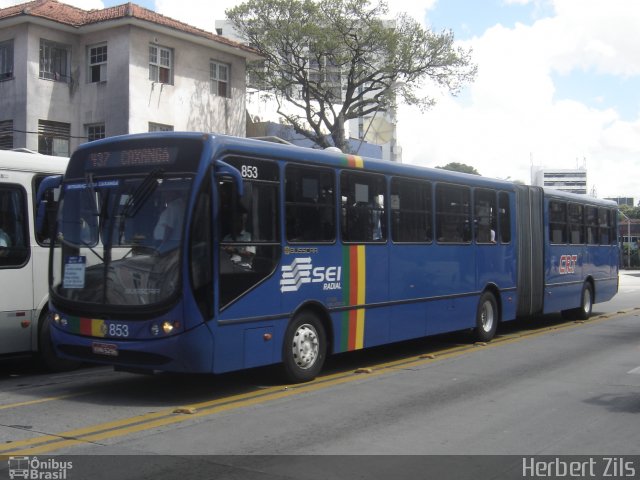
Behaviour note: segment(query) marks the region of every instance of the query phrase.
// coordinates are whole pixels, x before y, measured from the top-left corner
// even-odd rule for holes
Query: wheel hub
[[[319,343],[317,333],[313,326],[306,324],[300,326],[296,331],[293,338],[292,351],[295,363],[302,369],[308,369],[313,365],[318,357],[319,347]]]

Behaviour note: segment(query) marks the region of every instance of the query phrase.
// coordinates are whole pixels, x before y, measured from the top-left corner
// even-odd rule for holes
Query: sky
[[[629,196],[640,202],[640,33],[640,0],[390,0],[391,13],[406,12],[433,31],[452,30],[457,43],[472,50],[472,57],[479,70],[476,79],[453,98],[447,91],[426,91],[438,99],[437,104],[425,113],[408,106],[399,106],[398,137],[404,163],[434,167],[457,161],[473,166],[484,176],[531,182],[531,166],[572,169],[586,164],[590,192],[600,197]],[[137,4],[209,31],[214,31],[214,21],[225,19],[224,10],[240,2],[236,0],[136,0]],[[102,8],[124,3],[124,0],[63,0],[82,8]],[[0,0],[0,7],[23,2],[10,0]]]

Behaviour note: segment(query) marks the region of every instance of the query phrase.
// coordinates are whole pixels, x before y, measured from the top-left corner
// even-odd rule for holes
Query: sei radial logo
[[[336,290],[341,289],[341,280],[342,266],[337,266],[323,267],[325,266],[313,267],[312,260],[310,257],[301,257],[294,259],[290,265],[283,265],[281,269],[281,277],[280,284],[282,293],[298,291],[302,285],[310,283],[323,283],[323,290]]]

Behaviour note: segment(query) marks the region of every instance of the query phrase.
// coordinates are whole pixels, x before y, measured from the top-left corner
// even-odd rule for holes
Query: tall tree
[[[273,93],[278,105],[278,113],[298,132],[322,147],[335,146],[346,150],[345,121],[388,111],[398,98],[409,104],[426,109],[435,103],[434,97],[422,95],[420,89],[428,82],[456,94],[464,84],[475,78],[476,67],[471,61],[471,51],[454,45],[454,36],[451,31],[431,32],[404,13],[390,20],[387,4],[383,0],[302,0],[249,0],[225,12],[238,33],[264,57],[264,62],[248,65],[250,77],[264,89]]]

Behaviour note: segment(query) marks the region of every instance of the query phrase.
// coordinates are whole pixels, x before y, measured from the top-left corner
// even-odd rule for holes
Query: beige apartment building
[[[172,19],[131,3],[105,9],[85,11],[54,0],[37,0],[0,10],[0,149],[25,148],[47,154],[67,156],[81,143],[107,136],[162,130],[203,131],[245,136],[246,62],[259,59],[254,50],[242,44]]]

